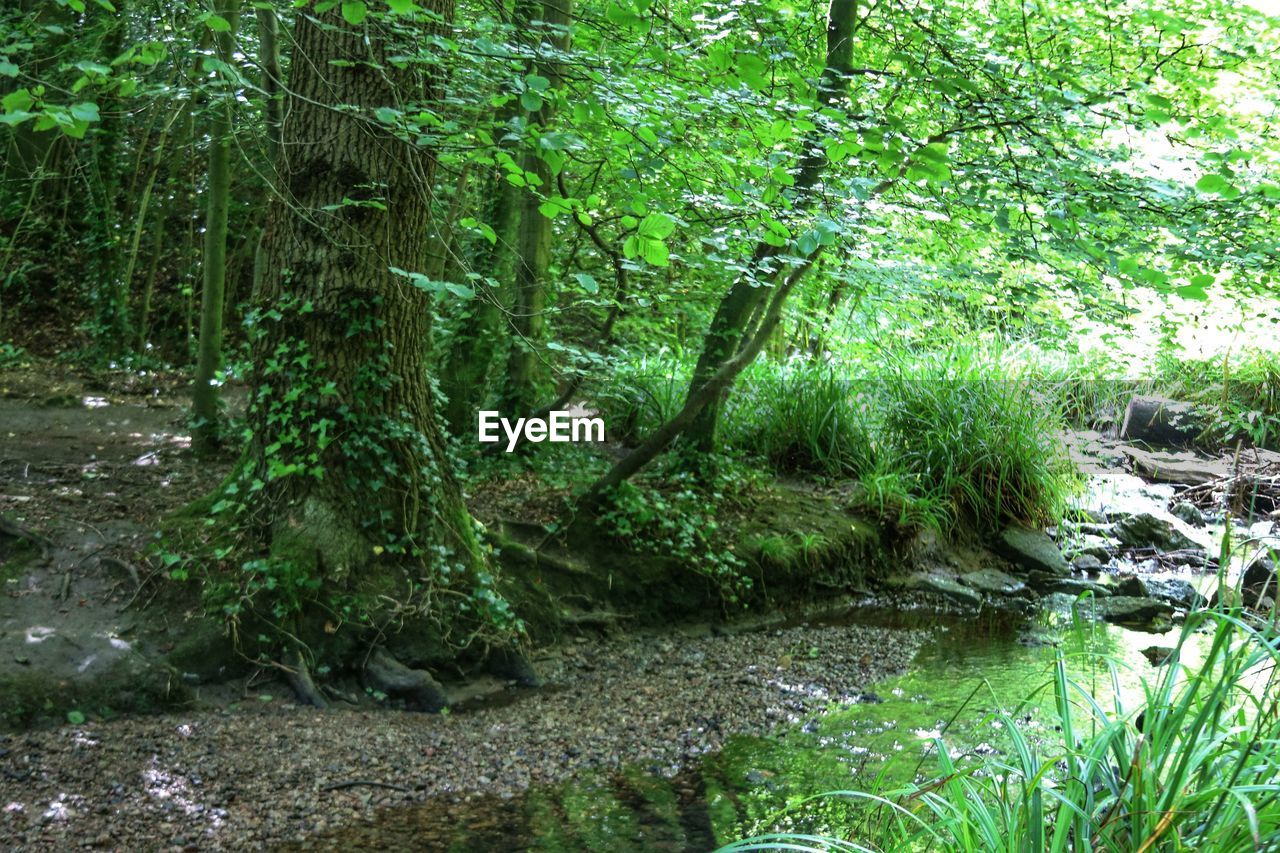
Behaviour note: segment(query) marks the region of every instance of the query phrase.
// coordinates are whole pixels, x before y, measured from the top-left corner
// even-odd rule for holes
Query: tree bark
[[[273,559],[288,562],[332,591],[376,590],[380,595],[400,594],[443,570],[457,580],[476,576],[486,565],[436,418],[426,362],[429,296],[390,268],[425,271],[431,255],[430,188],[437,162],[432,148],[403,141],[371,118],[379,107],[440,101],[438,72],[423,64],[401,71],[386,61],[390,40],[372,14],[360,27],[348,26],[336,8],[318,16],[303,10],[296,23],[279,170],[282,183],[270,206],[262,240],[262,274],[254,299],[252,398],[246,419],[252,434],[239,480],[262,493],[253,499],[255,528]],[[431,11],[451,19],[451,0],[436,0]],[[377,199],[376,207],[340,203]]]
[[[700,390],[724,362],[733,357],[749,337],[746,333],[748,322],[768,293],[767,282],[780,272],[774,260],[783,250],[762,241],[756,247],[748,271],[737,279],[719,305],[707,333],[689,387],[689,399]],[[856,19],[857,0],[831,0],[828,13],[825,64],[817,86],[817,99],[820,107],[834,107],[844,98],[852,68],[853,35]],[[803,200],[816,188],[827,166],[827,159],[822,144],[822,132],[819,127],[806,139],[794,187]],[[717,424],[727,385],[701,411],[689,426],[688,435],[698,449],[708,451],[714,449]]]
[[[227,226],[230,196],[230,155],[232,128],[231,113],[236,99],[222,92],[211,123],[206,218],[202,267],[202,290],[199,347],[193,390],[193,412],[196,422],[192,441],[197,450],[207,451],[218,445],[219,427],[218,396],[215,375],[221,363],[226,262]],[[219,60],[229,64],[234,60],[235,32],[241,0],[224,0],[216,8],[218,14],[230,23],[230,30],[216,33],[214,43]]]
[[[502,406],[505,411],[523,413],[531,410],[538,402],[547,375],[541,350],[545,337],[546,277],[551,257],[552,221],[539,210],[545,196],[552,195],[552,170],[546,160],[530,149],[521,157],[521,165],[526,174],[535,176],[537,192],[526,192],[521,195],[513,303],[511,317],[513,335],[508,355]],[[572,0],[547,0],[540,4],[521,0],[517,5],[517,18],[530,26],[540,15],[542,32],[533,69],[549,81],[548,90],[554,92],[562,84],[563,70],[560,56],[568,47]],[[540,108],[527,116],[529,125],[545,130],[554,119],[554,106],[545,98]]]
[[[816,253],[791,272],[785,280],[774,289],[760,324],[746,344],[730,359],[723,363],[711,377],[688,396],[682,408],[677,414],[646,437],[645,441],[617,463],[591,486],[581,499],[581,505],[588,507],[598,506],[611,491],[624,482],[663,452],[682,432],[690,427],[706,407],[724,391],[744,369],[752,363],[777,328],[782,318],[782,309],[789,294],[812,266],[818,257]]]

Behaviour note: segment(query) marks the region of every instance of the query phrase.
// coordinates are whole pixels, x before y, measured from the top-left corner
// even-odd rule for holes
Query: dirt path
[[[88,720],[27,733],[0,736],[0,848],[59,850],[76,844],[121,850],[243,848],[303,839],[372,816],[380,806],[476,793],[509,797],[526,787],[628,762],[668,775],[737,732],[763,732],[817,712],[833,699],[854,699],[871,683],[907,665],[923,637],[915,632],[831,626],[728,636],[626,639],[571,644],[538,662],[550,686],[512,702],[444,716],[361,710],[312,711],[295,706],[282,684],[250,682],[196,690],[201,702],[187,712],[106,720],[95,706]],[[211,490],[227,465],[202,463],[191,456],[173,383],[144,383],[131,388],[64,375],[0,376],[0,513],[51,541],[44,550],[0,536],[5,595],[0,598],[0,680],[35,673],[58,688],[48,705],[59,719],[88,683],[110,681],[122,707],[129,707],[130,691],[165,689],[150,681],[149,661],[165,652],[185,632],[182,617],[129,607],[148,568],[140,557],[160,516]],[[381,781],[403,788],[329,786],[355,780]]]

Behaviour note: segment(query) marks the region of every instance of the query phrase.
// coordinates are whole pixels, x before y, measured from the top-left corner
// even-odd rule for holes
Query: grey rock
[[[1149,596],[1169,602],[1178,607],[1189,609],[1200,606],[1205,600],[1188,581],[1174,578],[1167,579],[1147,579],[1144,583]]]
[[[1128,596],[1113,596],[1108,598],[1100,599],[1095,603],[1099,613],[1105,621],[1141,630],[1167,630],[1173,608],[1169,603],[1151,598]]]
[[[1112,590],[1105,585],[1084,579],[1072,578],[1059,578],[1048,588],[1048,592],[1063,593],[1074,596],[1078,596],[1088,592],[1099,598],[1112,595]]]
[[[978,605],[982,602],[981,594],[962,584],[954,578],[942,574],[931,572],[926,572],[914,575],[907,579],[907,583],[910,588],[937,593],[960,603]]]
[[[1123,545],[1133,548],[1143,548],[1152,547],[1162,551],[1185,550],[1202,550],[1201,546],[1183,533],[1171,522],[1147,512],[1142,512],[1128,516],[1116,524],[1115,536]]]
[[[1098,557],[1091,553],[1081,553],[1074,558],[1071,563],[1072,567],[1075,571],[1086,572],[1095,575],[1104,564]]]
[[[1179,501],[1170,510],[1171,514],[1190,525],[1197,528],[1204,527],[1206,523],[1204,515],[1198,507],[1187,501]]]
[[[1254,554],[1247,564],[1242,575],[1241,586],[1244,593],[1244,600],[1247,605],[1257,607],[1263,598],[1274,598],[1277,590],[1276,561],[1269,551],[1263,550]]]
[[[959,579],[962,584],[982,593],[993,595],[1010,595],[1021,591],[1027,587],[1024,582],[996,569],[987,568],[961,575]]]
[[[1070,575],[1070,568],[1058,547],[1049,536],[1042,531],[1013,526],[1007,528],[1001,532],[995,545],[997,552],[1014,564],[1028,571],[1035,570],[1062,576]]]
[[[1149,595],[1148,589],[1146,583],[1139,577],[1132,575],[1126,575],[1117,578],[1113,586],[1114,594],[1121,596],[1138,597],[1145,597]]]

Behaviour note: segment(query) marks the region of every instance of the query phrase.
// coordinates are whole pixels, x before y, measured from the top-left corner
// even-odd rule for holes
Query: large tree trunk
[[[719,305],[707,333],[690,383],[687,399],[693,399],[721,366],[740,350],[749,338],[748,327],[750,319],[757,313],[769,290],[765,285],[782,270],[775,260],[782,250],[762,241],[758,244],[747,272],[737,279]],[[831,0],[828,14],[825,63],[817,88],[817,100],[822,108],[834,107],[844,98],[852,65],[853,34],[856,20],[856,0]],[[798,167],[795,188],[802,205],[817,186],[827,165],[822,139],[822,131],[819,127],[804,142],[805,149]],[[720,410],[727,390],[727,385],[709,401],[694,418],[686,433],[700,450],[713,450]]]
[[[377,108],[439,101],[438,71],[398,71],[385,59],[390,45],[382,22],[372,15],[359,27],[347,26],[336,8],[318,17],[304,11],[298,16],[282,136],[279,192],[271,204],[263,234],[261,276],[253,301],[253,395],[247,418],[252,435],[238,482],[257,492],[243,517],[265,543],[271,558],[318,582],[316,599],[363,595],[366,602],[386,596],[428,618],[439,617],[426,590],[478,577],[485,563],[435,416],[426,362],[429,296],[392,270],[425,271],[430,255],[429,199],[436,158],[430,148],[403,141],[373,119]],[[308,619],[321,609],[302,602],[295,617],[305,640]],[[453,9],[450,0],[437,0],[431,8],[448,19]],[[343,200],[377,200],[377,205],[342,204]]]

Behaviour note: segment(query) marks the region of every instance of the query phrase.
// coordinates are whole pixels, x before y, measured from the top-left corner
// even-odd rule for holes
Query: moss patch
[[[153,712],[186,703],[192,698],[177,672],[163,665],[151,664],[136,655],[120,661],[92,678],[83,681],[62,679],[36,671],[0,676],[0,730],[14,731],[38,725],[66,723],[68,712],[77,711],[87,716],[111,717],[121,713]]]

